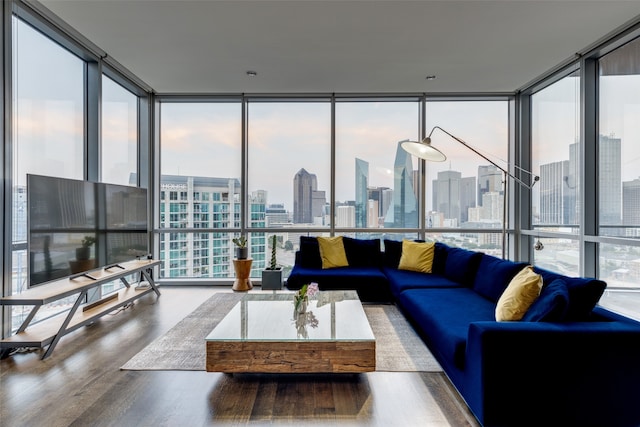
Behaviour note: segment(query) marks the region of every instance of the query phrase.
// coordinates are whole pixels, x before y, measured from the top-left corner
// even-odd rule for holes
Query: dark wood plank
[[[162,287],[162,296],[149,295],[140,299],[130,308],[105,317],[62,338],[55,352],[45,361],[40,360],[42,350],[16,354],[0,361],[0,417],[2,427],[27,426],[186,426],[259,424],[388,426],[397,425],[478,426],[476,422],[445,376],[439,373],[403,373],[373,372],[361,374],[232,374],[197,371],[119,371],[120,367],[149,343],[163,334],[218,290],[230,290],[226,287]]]

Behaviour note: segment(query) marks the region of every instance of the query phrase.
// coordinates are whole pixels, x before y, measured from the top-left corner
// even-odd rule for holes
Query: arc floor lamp
[[[539,177],[531,172],[517,166],[514,167],[530,176],[530,184],[515,176],[482,153],[464,141],[439,126],[434,126],[427,137],[420,141],[413,141],[409,140],[401,141],[401,147],[409,153],[421,159],[429,161],[441,162],[446,160],[446,155],[436,148],[431,143],[431,137],[435,130],[439,130],[447,135],[491,164],[500,170],[503,174],[502,184],[503,186],[503,212],[502,235],[502,258],[505,259],[506,241],[506,218],[507,196],[507,178],[509,177],[522,186],[528,189],[532,189],[535,184],[539,181]]]

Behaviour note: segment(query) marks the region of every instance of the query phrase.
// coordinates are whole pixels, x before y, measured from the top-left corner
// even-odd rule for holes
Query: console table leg
[[[59,330],[53,339],[51,343],[44,354],[41,359],[43,360],[50,355],[60,339],[64,334],[66,329],[74,315],[87,293],[87,290],[81,292],[69,313],[65,319]]]
[[[23,332],[28,326],[38,311],[41,306],[34,306],[29,314],[22,324],[18,329],[16,332],[17,333]]]
[[[145,278],[152,288],[157,295],[158,296],[162,295],[160,293],[160,292],[150,274],[149,275],[147,271],[141,271],[141,275]]]

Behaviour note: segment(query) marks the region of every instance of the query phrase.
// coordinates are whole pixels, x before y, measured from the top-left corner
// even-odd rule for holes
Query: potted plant
[[[248,253],[247,240],[246,236],[242,235],[239,237],[231,239],[236,246],[235,250],[236,252],[236,258],[239,259],[247,259],[248,257]]]
[[[85,236],[81,241],[82,246],[76,249],[76,259],[79,261],[84,260],[88,260],[90,257],[90,247],[94,244],[96,240],[94,236]]]
[[[269,265],[262,271],[262,286],[261,284],[263,290],[278,290],[282,289],[283,280],[282,277],[282,268],[277,266],[276,255],[277,236],[274,234],[271,238],[271,257]]]

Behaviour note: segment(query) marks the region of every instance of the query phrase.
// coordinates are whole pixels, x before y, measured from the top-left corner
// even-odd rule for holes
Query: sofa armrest
[[[640,421],[640,408],[637,404],[637,398],[640,394],[640,324],[633,321],[604,321],[557,323],[533,322],[478,322],[470,324],[466,349],[464,395],[468,404],[485,425],[530,425],[638,425]]]

